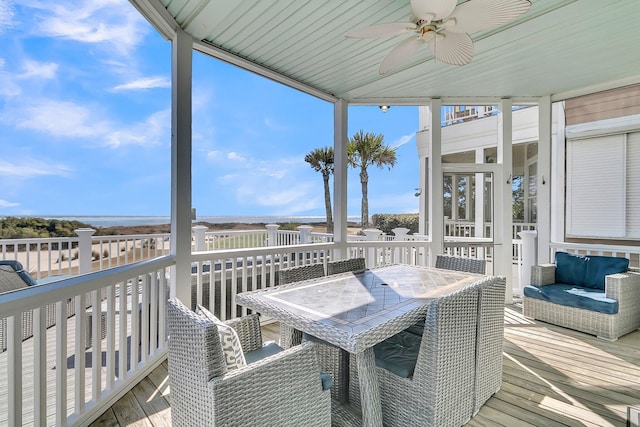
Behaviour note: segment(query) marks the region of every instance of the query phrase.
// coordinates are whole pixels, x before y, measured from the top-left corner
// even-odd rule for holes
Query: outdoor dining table
[[[391,265],[383,267],[322,277],[239,294],[236,299],[238,303],[249,308],[334,345],[355,356],[360,386],[363,426],[382,426],[382,414],[380,397],[375,371],[374,345],[394,335],[425,318],[428,301],[472,285],[483,277],[475,274],[410,265]]]

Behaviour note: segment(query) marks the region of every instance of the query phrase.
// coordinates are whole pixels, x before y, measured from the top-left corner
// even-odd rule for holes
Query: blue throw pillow
[[[628,270],[629,260],[625,258],[612,257],[606,256],[588,256],[586,265],[587,265],[585,278],[581,285],[589,288],[605,290],[605,276],[618,273],[623,273]]]
[[[587,266],[588,258],[584,256],[571,254],[564,252],[557,252],[555,256],[556,270],[555,282],[567,284],[580,285],[584,282],[587,271]]]

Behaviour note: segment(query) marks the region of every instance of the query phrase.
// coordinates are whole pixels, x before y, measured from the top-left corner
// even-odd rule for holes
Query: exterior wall
[[[572,99],[565,101],[565,113],[567,126],[633,115],[640,114],[640,85],[633,85],[603,92],[596,93]]]

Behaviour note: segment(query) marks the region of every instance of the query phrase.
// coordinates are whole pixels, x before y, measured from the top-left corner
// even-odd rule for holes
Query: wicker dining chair
[[[460,257],[441,255],[437,255],[435,267],[438,268],[459,271],[480,274],[485,274],[486,268],[486,261],[484,260]]]
[[[478,288],[472,286],[429,302],[423,335],[419,337],[405,330],[374,347],[376,358],[376,375],[379,385],[382,406],[383,424],[390,427],[401,426],[460,426],[467,422],[473,414],[474,386],[477,330]],[[354,360],[352,358],[350,373],[350,402],[357,408],[361,407],[358,375]],[[416,359],[413,368],[407,364],[400,366],[396,353],[400,351],[406,356],[410,349]],[[381,360],[387,360],[383,367]]]
[[[171,419],[174,426],[313,426],[331,426],[331,410],[330,393],[321,381],[321,376],[313,344],[307,343],[288,350],[264,351],[276,344],[263,345],[259,319],[255,314],[224,322],[224,328],[207,316],[193,312],[178,300],[172,299],[167,301],[168,339],[168,370],[171,393]],[[229,368],[228,355],[223,348],[219,335],[230,326],[236,333],[247,363]],[[251,357],[254,352],[261,352],[264,358]]]
[[[277,272],[278,284],[284,284],[323,277],[325,275],[324,264],[309,264],[281,269]],[[302,342],[302,332],[292,328],[282,322],[280,329],[280,345],[284,348],[289,348],[293,346],[298,345]]]
[[[366,270],[365,259],[361,257],[357,258],[354,258],[342,260],[331,261],[327,263],[327,275],[330,275],[354,271]]]

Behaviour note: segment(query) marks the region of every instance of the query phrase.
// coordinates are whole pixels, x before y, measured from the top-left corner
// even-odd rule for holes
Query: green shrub
[[[409,233],[412,234],[418,233],[419,225],[419,214],[374,214],[372,217],[372,227],[378,229],[387,234],[393,234],[392,229],[400,227],[410,229]]]

